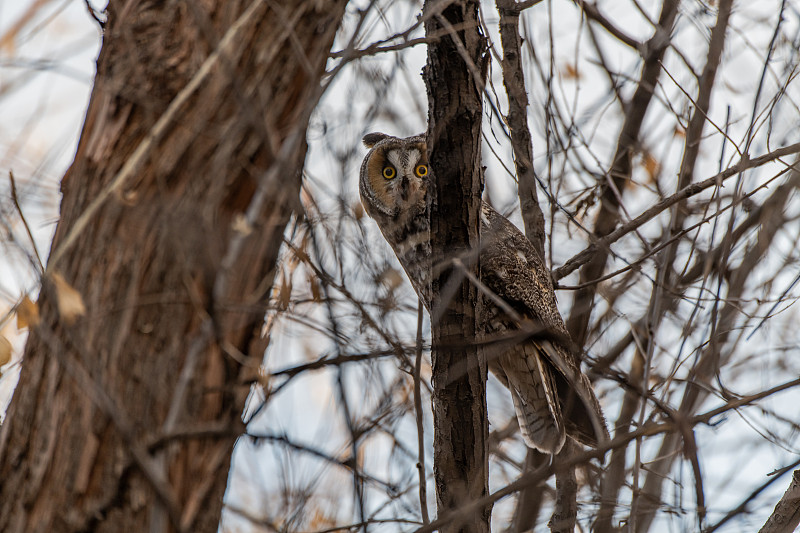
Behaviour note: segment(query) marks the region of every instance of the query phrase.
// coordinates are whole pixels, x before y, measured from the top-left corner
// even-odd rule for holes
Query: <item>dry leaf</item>
[[[253,231],[253,227],[249,223],[245,215],[241,213],[237,213],[233,220],[232,229],[235,231],[245,236],[249,235]]]
[[[9,32],[4,35],[0,38],[0,50],[5,51],[10,58],[16,54],[15,38],[15,34]]]
[[[393,291],[403,284],[404,280],[403,276],[399,271],[395,269],[390,267],[380,274],[380,282],[384,285],[391,291]]]
[[[38,306],[35,302],[31,301],[29,297],[25,296],[17,307],[16,318],[17,316],[17,328],[21,329],[29,327],[35,327],[40,323],[40,318]]]
[[[313,511],[311,520],[309,524],[309,529],[315,530],[320,529],[327,529],[337,525],[335,518],[330,516],[325,510],[317,508]]]
[[[308,279],[310,285],[312,297],[313,301],[317,303],[321,303],[322,301],[321,291],[316,279],[313,275],[309,274]]]
[[[271,390],[271,375],[269,371],[263,366],[259,366],[257,372],[256,382],[262,387],[268,395]]]
[[[579,80],[581,77],[579,71],[575,65],[569,63],[565,65],[563,72],[564,79],[570,79]]]
[[[363,471],[365,463],[365,458],[367,451],[370,447],[368,446],[359,446],[357,453],[357,466],[358,470]]]
[[[286,310],[289,304],[292,290],[292,287],[290,282],[285,275],[283,276],[279,288],[278,299],[278,310]]]
[[[411,400],[414,389],[414,382],[410,380],[405,380],[402,386],[398,391],[399,397],[399,404],[405,405],[413,400]]]
[[[0,335],[0,366],[7,364],[11,359],[12,350],[12,346],[10,342],[4,337]]]
[[[295,255],[299,261],[304,262],[309,262],[309,257],[308,250],[310,242],[310,236],[308,232],[305,232],[302,237],[299,247],[295,249]]]
[[[133,206],[137,203],[140,196],[140,192],[134,189],[130,189],[119,194],[119,198],[120,202],[127,206]]]
[[[300,193],[301,201],[302,205],[308,208],[315,206],[315,203],[312,197],[307,188],[303,186]]]
[[[59,314],[64,322],[68,325],[72,324],[79,317],[85,315],[86,309],[81,296],[79,292],[72,287],[59,273],[55,272],[51,274],[51,278],[55,286],[57,297]]]
[[[356,220],[359,221],[363,218],[364,214],[364,210],[362,205],[360,202],[356,202],[353,206],[353,213]]]
[[[644,167],[649,176],[651,182],[654,182],[660,170],[660,165],[658,161],[648,151],[644,157]]]

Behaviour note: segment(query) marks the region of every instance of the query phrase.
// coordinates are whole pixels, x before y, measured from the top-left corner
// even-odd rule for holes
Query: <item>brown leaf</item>
[[[12,345],[4,336],[0,336],[0,366],[7,364],[11,359],[12,349]]]
[[[644,162],[643,160],[644,167],[650,179],[650,182],[654,182],[660,170],[660,164],[650,152],[646,152],[644,156]]]
[[[86,309],[79,291],[75,290],[59,273],[55,272],[51,274],[51,278],[55,286],[57,297],[59,314],[63,320],[67,325],[71,325],[79,317],[85,315]]]
[[[5,51],[9,57],[13,56],[16,52],[15,45],[15,34],[10,32],[0,36],[0,50]]]
[[[291,284],[286,275],[283,275],[281,281],[279,288],[278,299],[278,309],[282,310],[286,310],[289,304],[292,290]]]
[[[309,524],[309,529],[313,530],[330,528],[337,525],[336,520],[332,517],[323,509],[316,508],[311,515],[311,520]]]
[[[380,276],[379,281],[391,291],[393,291],[403,284],[404,280],[403,275],[397,270],[390,267],[383,271]]]
[[[29,327],[35,327],[40,323],[40,318],[38,306],[35,302],[31,301],[29,297],[25,296],[17,307],[17,328],[21,329]]]
[[[248,221],[244,214],[238,213],[234,218],[232,224],[232,229],[237,232],[245,236],[249,235],[253,232],[253,228]]]
[[[267,369],[262,366],[258,367],[256,380],[259,385],[261,385],[267,395],[269,395],[271,388],[271,375]]]
[[[321,292],[318,281],[313,275],[309,275],[308,280],[311,288],[312,298],[315,303],[321,303],[322,301]]]
[[[581,75],[576,65],[567,62],[563,70],[563,75],[565,79],[572,79],[577,80],[581,79]]]
[[[360,202],[356,202],[353,206],[353,213],[356,220],[359,221],[363,218],[364,214],[364,210],[362,205]]]

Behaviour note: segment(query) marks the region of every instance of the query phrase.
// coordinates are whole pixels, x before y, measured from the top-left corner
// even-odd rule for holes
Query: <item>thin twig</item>
[[[413,533],[431,533],[446,525],[456,526],[463,523],[478,510],[494,503],[529,486],[535,486],[545,481],[555,472],[588,462],[593,459],[601,458],[610,450],[626,447],[630,442],[638,438],[672,432],[677,429],[677,423],[673,421],[666,422],[649,422],[634,431],[615,436],[612,440],[601,443],[595,448],[573,455],[567,460],[554,462],[545,468],[525,474],[515,481],[487,496],[472,502],[441,517],[427,525],[417,529]],[[698,424],[708,424],[710,420],[722,413],[741,407],[768,396],[800,385],[800,378],[772,388],[726,404],[703,414],[690,417],[686,423],[691,427]]]
[[[589,19],[595,21],[607,31],[621,42],[630,47],[638,51],[643,51],[644,44],[633,38],[628,35],[611,22],[608,18],[603,15],[595,4],[576,0],[575,3]]]
[[[12,171],[9,171],[9,176],[12,200],[22,222],[35,254],[40,274],[44,272],[44,266],[34,238],[29,225],[22,210],[19,200],[14,176]]]
[[[417,429],[418,461],[417,466],[419,477],[419,498],[423,524],[427,525],[430,522],[427,504],[426,475],[425,460],[424,432],[422,402],[421,397],[420,377],[423,348],[422,328],[423,324],[423,305],[421,299],[418,303],[416,346],[416,354],[413,379],[414,385],[414,398],[415,414]]]
[[[637,267],[647,259],[657,254],[665,248],[678,243],[682,237],[732,208],[739,205],[744,201],[766,188],[775,180],[791,170],[791,168],[787,168],[782,170],[776,175],[771,178],[752,191],[740,197],[733,199],[733,201],[692,225],[680,230],[671,237],[635,260],[626,266],[596,279],[587,281],[576,286],[558,285],[558,288],[564,290],[575,290],[610,279],[629,270]],[[655,285],[660,287],[667,285],[662,281],[658,281]],[[732,230],[729,235],[733,233]]]
[[[800,143],[796,143],[750,159],[745,156],[735,165],[705,180],[687,186],[676,193],[660,201],[629,222],[620,226],[606,236],[596,241],[570,259],[563,265],[553,271],[553,277],[557,280],[563,278],[591,260],[597,250],[606,248],[612,243],[654,218],[664,210],[677,203],[693,196],[745,170],[757,167],[785,156],[800,152]]]

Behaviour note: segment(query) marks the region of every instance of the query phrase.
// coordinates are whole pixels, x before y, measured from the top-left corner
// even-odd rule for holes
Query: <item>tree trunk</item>
[[[434,465],[439,519],[451,518],[440,530],[447,533],[456,531],[489,532],[490,507],[479,509],[474,513],[463,512],[464,507],[488,494],[488,423],[485,385],[487,376],[486,362],[474,341],[477,333],[480,301],[477,288],[466,279],[463,270],[452,260],[457,259],[477,277],[480,270],[474,251],[479,249],[480,210],[483,181],[481,162],[481,125],[486,43],[478,27],[478,1],[462,0],[453,3],[439,13],[436,2],[426,2],[424,12],[427,35],[444,30],[450,33],[429,44],[427,65],[424,72],[429,102],[428,146],[429,158],[436,185],[432,201],[431,227],[433,256],[432,365],[434,426]]]
[[[19,383],[0,434],[0,531],[216,531],[244,401],[263,353],[260,329],[284,228],[298,198],[308,116],[321,93],[320,80],[346,1],[211,1],[182,3],[111,0],[93,93],[74,162],[62,181],[61,215],[38,302],[41,319],[30,331]]]

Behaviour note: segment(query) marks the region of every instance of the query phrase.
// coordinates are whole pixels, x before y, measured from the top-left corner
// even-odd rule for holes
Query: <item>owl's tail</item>
[[[540,357],[538,350],[532,343],[524,343],[515,347],[499,357],[498,364],[500,372],[495,372],[506,385],[512,396],[522,436],[527,445],[544,453],[555,454],[562,448],[566,437],[564,422],[560,406],[552,367]]]
[[[596,447],[600,443],[610,440],[602,411],[589,381],[563,347],[549,341],[521,343],[493,358],[489,354],[489,367],[511,393],[521,432],[526,445],[544,453],[555,454],[562,448],[567,435],[585,445]]]
[[[583,444],[594,447],[610,440],[603,413],[592,386],[586,375],[582,373],[575,358],[571,357],[567,349],[559,344],[546,340],[539,343],[535,343],[546,359],[547,366],[551,366],[555,382],[556,392],[564,418],[567,432],[571,437]]]

